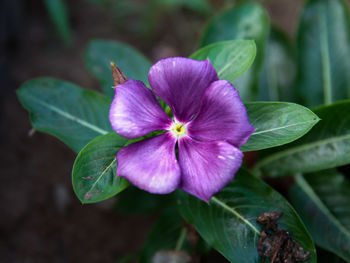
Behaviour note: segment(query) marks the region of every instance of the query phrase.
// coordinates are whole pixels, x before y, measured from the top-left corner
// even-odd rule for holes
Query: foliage
[[[69,22],[69,17],[68,10],[66,4],[64,0],[44,0],[44,3],[46,7],[47,11],[52,22],[55,27],[58,34],[64,43],[67,46],[71,44],[72,40],[70,23]]]
[[[350,181],[342,174],[335,170],[328,170],[310,174],[304,176],[300,175],[296,177],[296,184],[290,191],[291,200],[306,224],[315,242],[320,246],[335,253],[348,262],[350,261],[350,211],[348,206],[348,202],[350,197]],[[320,229],[327,229],[327,231],[320,231]]]
[[[250,39],[255,41],[257,46],[257,56],[252,66],[243,76],[234,80],[233,83],[240,92],[240,95],[244,101],[252,101],[257,99],[258,89],[258,80],[264,56],[265,48],[269,30],[269,19],[267,13],[259,4],[248,1],[239,4],[225,11],[212,19],[208,24],[205,29],[199,45],[203,46],[220,41],[236,39]]]
[[[137,50],[123,43],[110,41],[98,40],[92,40],[87,46],[85,53],[85,63],[90,72],[98,79],[101,85],[103,92],[107,97],[112,98],[114,97],[113,82],[110,66],[111,61],[115,62],[128,78],[136,79],[147,82],[147,75],[148,71],[151,66],[151,62]]]
[[[156,253],[168,251],[174,256],[180,251],[191,257],[206,255],[208,246],[217,250],[231,262],[260,262],[260,256],[257,249],[263,228],[256,220],[264,212],[283,212],[277,222],[278,227],[288,232],[291,238],[311,254],[311,258],[304,262],[316,262],[316,251],[314,243],[323,249],[320,253],[335,262],[350,261],[350,227],[349,222],[350,184],[342,166],[350,165],[350,82],[349,78],[350,32],[348,5],[342,0],[307,0],[301,14],[295,46],[285,33],[275,25],[271,26],[267,13],[260,4],[250,1],[243,1],[214,16],[207,24],[200,39],[200,48],[189,57],[199,60],[209,59],[221,78],[233,83],[244,100],[250,122],[256,130],[246,144],[241,147],[242,152],[258,151],[259,158],[251,172],[242,167],[233,181],[206,203],[180,190],[174,194],[162,197],[151,195],[129,186],[129,182],[116,175],[116,154],[124,146],[134,142],[120,136],[112,131],[108,118],[109,107],[114,93],[110,64],[113,60],[129,78],[141,80],[147,84],[147,75],[152,63],[142,53],[124,43],[104,40],[91,40],[85,51],[85,63],[88,69],[98,80],[104,95],[94,91],[86,90],[67,82],[51,78],[38,78],[25,82],[17,92],[20,102],[30,113],[31,122],[34,129],[51,134],[61,140],[74,151],[79,153],[73,166],[72,179],[74,191],[82,203],[95,203],[118,195],[117,212],[152,213],[156,210],[163,209],[151,232],[141,253],[129,255],[119,262],[125,262],[130,258],[139,257],[140,262],[152,262]],[[180,6],[205,15],[215,12],[208,1],[155,0],[147,2],[145,29],[151,27],[163,10],[172,10]],[[70,36],[67,15],[62,1],[44,1],[53,20],[66,43],[70,42]],[[287,186],[290,203],[274,189],[263,181],[259,176],[270,177],[292,176],[295,182]],[[112,5],[109,0],[89,0],[100,5]],[[124,0],[117,5],[124,4],[124,11],[134,12]]]
[[[263,152],[263,157],[260,162],[256,165],[255,169],[261,173],[268,176],[281,176],[301,172],[305,173],[318,171],[348,164],[350,163],[350,157],[348,153],[350,138],[350,118],[349,114],[350,108],[350,101],[344,101],[329,105],[320,107],[314,110],[321,120],[307,135],[292,143],[284,146]]]
[[[46,132],[57,137],[71,147],[74,151],[78,152],[90,141],[96,137],[112,131],[111,125],[106,117],[108,113],[111,100],[96,92],[89,90],[85,90],[73,84],[63,81],[51,78],[37,78],[24,83],[17,93],[19,99],[22,104],[31,114],[31,121],[33,126],[36,130]]]
[[[231,262],[239,262],[246,263],[255,262],[259,259],[256,247],[261,230],[261,226],[255,221],[259,215],[272,209],[284,213],[279,223],[282,228],[287,229],[291,234],[306,250],[310,251],[313,255],[309,262],[316,262],[316,257],[314,245],[312,240],[299,217],[289,203],[274,190],[265,184],[262,180],[257,178],[242,169],[236,176],[237,177],[218,194],[212,198],[209,204],[189,195],[184,192],[180,192],[178,204],[180,212],[189,223],[194,224],[200,234],[211,246],[219,251]]]
[[[350,54],[350,29],[349,11],[344,0],[309,0],[305,6],[301,16],[297,37],[298,51],[298,62],[299,68],[298,73],[298,90],[304,104],[308,106],[318,106],[324,103],[329,103],[347,98],[350,98],[350,77],[348,73],[350,69],[350,62],[346,59]]]

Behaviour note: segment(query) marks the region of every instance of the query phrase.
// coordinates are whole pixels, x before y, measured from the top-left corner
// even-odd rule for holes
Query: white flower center
[[[187,128],[185,124],[180,122],[175,122],[171,125],[170,130],[170,131],[175,137],[180,138],[187,135]]]

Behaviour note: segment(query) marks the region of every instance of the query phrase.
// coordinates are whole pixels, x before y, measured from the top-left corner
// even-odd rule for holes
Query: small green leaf
[[[79,152],[87,143],[96,137],[112,131],[108,118],[108,114],[111,101],[99,93],[89,90],[85,90],[71,83],[51,78],[37,78],[24,83],[17,91],[18,98],[24,107],[30,112],[31,122],[35,129],[55,136],[72,148],[75,152]]]
[[[248,71],[233,82],[236,88],[239,90],[240,94],[244,101],[249,101],[256,100],[257,96],[257,87],[262,63],[264,58],[265,46],[267,40],[269,29],[269,19],[266,12],[258,3],[252,2],[244,2],[229,9],[215,17],[207,26],[202,37],[200,45],[202,47],[216,42],[228,40],[241,39],[249,39],[255,41],[257,48],[257,55],[253,64]]]
[[[250,122],[256,130],[252,135],[246,144],[240,148],[244,151],[254,151],[282,145],[298,139],[309,131],[320,119],[311,111],[303,106],[292,103],[274,102],[255,102],[245,104]]]
[[[336,254],[348,262],[350,262],[350,211],[349,207],[350,201],[350,182],[341,174],[335,170],[328,170],[305,176],[300,175],[296,177],[296,185],[290,191],[291,200],[300,215],[305,223],[313,238],[317,245]]]
[[[212,44],[205,47],[197,51],[189,57],[198,60],[202,60],[209,59],[212,64],[216,70],[218,74],[220,79],[224,79],[230,81],[232,81],[241,75],[246,72],[253,62],[256,54],[256,47],[254,41],[250,40],[234,40],[230,41],[226,41]]]
[[[78,155],[74,163],[72,174],[72,181],[74,190],[79,199],[83,203],[95,203],[109,198],[124,190],[129,184],[124,178],[118,177],[116,175],[116,165],[117,167],[116,155],[120,148],[126,144],[127,139],[122,137],[115,133],[110,133],[99,137],[88,143]]]
[[[295,240],[306,250],[310,252],[312,256],[307,262],[316,262],[315,248],[313,242],[301,220],[289,203],[279,194],[261,180],[242,170],[240,170],[233,181],[227,185],[224,189],[212,198],[209,204],[202,201],[184,192],[179,192],[178,199],[178,207],[184,219],[195,226],[202,237],[214,248],[224,255],[230,262],[239,263],[244,263],[259,262],[259,255],[257,249],[257,244],[262,226],[256,222],[257,217],[264,212],[278,211],[284,214],[278,221],[279,227],[288,231]]]
[[[350,62],[348,58],[350,57],[350,27],[349,12],[347,4],[342,0],[308,0],[305,6],[300,19],[298,34],[297,38],[299,74],[297,86],[304,104],[311,106],[316,106],[334,101],[350,98]]]
[[[264,101],[283,101],[296,102],[296,92],[295,83],[297,71],[296,66],[296,61],[294,49],[289,38],[282,30],[272,27],[269,36],[266,52],[259,84],[259,100]]]
[[[163,212],[153,227],[147,239],[144,247],[142,251],[139,263],[153,263],[152,259],[157,252],[164,250],[173,251],[178,250],[184,250],[189,249],[189,244],[187,239],[187,235],[186,228],[183,223],[181,216],[176,212],[169,209]]]
[[[318,171],[336,167],[350,163],[350,155],[349,151],[350,143],[350,101],[344,101],[331,105],[323,106],[313,110],[321,120],[318,124],[314,126],[310,132],[299,140],[285,146],[264,151],[262,160],[255,167],[256,172],[265,176],[270,176],[274,177],[297,173],[305,173]]]
[[[148,73],[151,63],[145,56],[135,49],[124,43],[114,41],[96,40],[92,40],[88,45],[85,52],[85,63],[90,72],[98,79],[102,87],[103,92],[110,98],[114,97],[113,80],[110,66],[110,62],[113,60],[122,71],[128,79],[135,79],[140,80],[147,84],[148,80]]]
[[[45,5],[49,15],[57,31],[64,43],[64,44],[68,45],[71,44],[72,39],[71,36],[71,30],[69,21],[68,12],[66,4],[64,0],[44,0]]]

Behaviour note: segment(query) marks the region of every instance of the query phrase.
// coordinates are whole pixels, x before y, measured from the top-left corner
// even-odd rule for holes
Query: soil
[[[40,76],[50,76],[73,82],[85,88],[100,89],[97,81],[92,77],[84,66],[83,57],[84,48],[90,39],[97,38],[125,41],[141,50],[154,61],[162,57],[179,55],[186,56],[195,49],[200,30],[195,30],[198,26],[202,27],[207,18],[181,9],[173,16],[163,18],[162,25],[158,25],[153,36],[145,42],[141,42],[138,33],[128,31],[128,22],[118,26],[108,10],[99,8],[85,0],[68,1],[73,34],[73,45],[65,48],[56,35],[41,1],[3,0],[0,4],[0,26],[0,56],[1,101],[0,158],[1,162],[0,169],[0,248],[1,262],[37,262],[113,262],[131,252],[139,252],[156,216],[128,216],[111,211],[111,200],[94,205],[82,205],[74,195],[71,184],[71,168],[76,154],[55,138],[39,132],[32,134],[28,113],[21,107],[14,92],[24,81]],[[302,0],[261,1],[269,11],[273,21],[292,34],[295,29],[295,22]],[[214,254],[207,262],[227,262],[220,256]],[[180,28],[188,28],[185,32]]]

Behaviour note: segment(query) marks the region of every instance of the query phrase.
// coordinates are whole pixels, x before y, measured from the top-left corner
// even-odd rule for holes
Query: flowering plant
[[[51,78],[40,78],[28,81],[18,91],[18,96],[24,107],[30,111],[32,124],[35,129],[54,135],[78,153],[72,172],[73,189],[83,204],[100,202],[115,196],[119,203],[136,210],[150,199],[155,210],[161,210],[160,219],[155,225],[140,256],[142,262],[197,262],[197,254],[206,255],[199,247],[213,247],[231,262],[257,262],[266,258],[271,262],[316,262],[315,244],[350,262],[349,200],[350,184],[344,172],[350,163],[349,147],[350,143],[350,107],[348,87],[350,82],[347,73],[350,69],[349,63],[339,58],[350,56],[348,11],[342,0],[309,0],[302,14],[298,36],[298,61],[294,56],[287,38],[274,27],[269,33],[269,22],[265,11],[257,4],[252,2],[242,3],[214,18],[208,25],[201,39],[201,48],[187,58],[181,57],[164,58],[153,65],[140,52],[121,42],[94,40],[87,46],[86,62],[89,69],[101,83],[104,94],[82,89],[74,84]],[[331,22],[335,13],[343,18],[344,37],[338,38],[324,19]],[[287,188],[290,203],[271,186],[264,182],[263,178],[273,186],[275,181]],[[169,243],[163,242],[165,229],[169,235]],[[114,60],[118,67],[112,62],[112,74],[108,64]],[[291,102],[271,102],[281,100]]]
[[[157,130],[163,130],[167,132],[149,139],[137,142],[122,148],[117,155],[117,175],[125,178],[134,185],[151,193],[169,193],[179,187],[205,201],[209,201],[211,196],[223,188],[233,177],[241,165],[243,154],[238,148],[247,141],[254,129],[249,122],[247,113],[237,91],[228,81],[218,79],[217,73],[208,60],[204,61],[199,61],[183,58],[168,58],[160,61],[151,67],[149,75],[150,86],[156,94],[168,104],[174,115],[173,120],[163,111],[154,94],[141,81],[129,80],[120,85],[115,87],[116,91],[110,110],[109,118],[113,128],[118,134],[129,139],[136,139]],[[175,147],[178,151],[178,161],[175,154]]]

